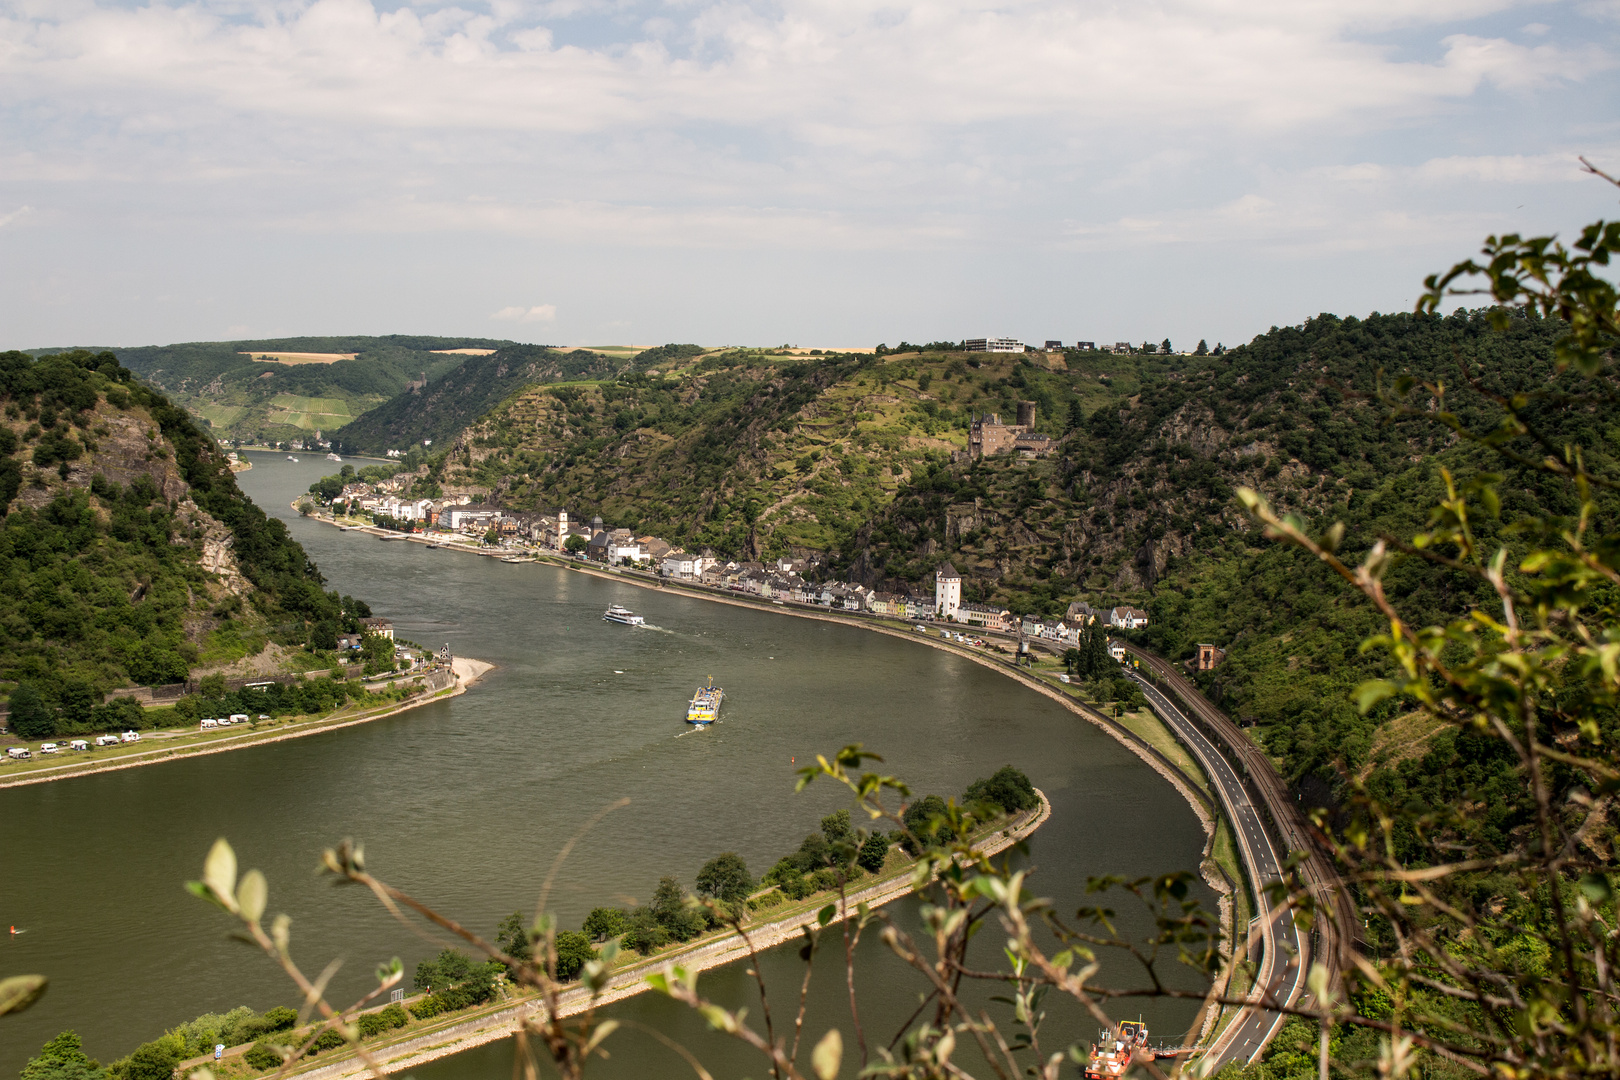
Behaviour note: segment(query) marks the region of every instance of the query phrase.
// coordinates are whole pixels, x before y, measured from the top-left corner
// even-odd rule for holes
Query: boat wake
[[[674,635],[676,632],[670,629],[655,625],[645,623],[638,626],[638,629],[649,631],[654,631]]]

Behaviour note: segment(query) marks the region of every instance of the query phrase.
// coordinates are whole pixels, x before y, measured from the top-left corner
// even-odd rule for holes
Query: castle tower
[[[1032,401],[1019,401],[1017,407],[1017,425],[1028,431],[1033,431],[1036,418],[1036,403]]]
[[[961,577],[953,566],[948,562],[939,567],[936,573],[936,586],[935,609],[936,619],[956,620],[961,602]]]

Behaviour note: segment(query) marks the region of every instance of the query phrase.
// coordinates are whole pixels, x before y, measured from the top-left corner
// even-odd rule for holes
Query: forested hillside
[[[996,410],[1010,421],[1020,399],[1037,402],[1039,428],[1060,436],[1072,408],[1093,409],[1132,395],[1145,374],[1168,369],[1178,358],[1074,353],[1061,357],[972,354],[789,356],[772,351],[732,350],[700,356],[646,358],[615,379],[526,388],[463,431],[443,469],[447,489],[487,491],[514,508],[537,508],[555,503],[600,514],[608,521],[730,554],[848,550],[862,527],[911,485],[912,476],[949,463],[951,451],[963,449],[971,414]],[[919,579],[933,563],[918,562]]]
[[[1434,424],[1393,424],[1372,396],[1381,370],[1462,384],[1447,400],[1464,419],[1485,415],[1489,401],[1459,378],[1459,362],[1477,366],[1482,388],[1503,394],[1542,384],[1551,371],[1551,344],[1562,324],[1522,315],[1496,334],[1482,312],[1449,316],[1377,315],[1364,319],[1323,316],[1266,334],[1224,356],[907,354],[802,358],[745,350],[665,360],[656,370],[523,389],[463,431],[439,469],[443,485],[520,508],[556,506],[735,557],[819,550],[831,573],[874,584],[928,586],[933,569],[948,558],[965,574],[964,598],[1004,603],[1016,612],[1059,614],[1076,597],[1100,606],[1130,602],[1152,613],[1146,643],[1179,660],[1205,640],[1227,649],[1226,664],[1206,678],[1210,692],[1244,720],[1258,724],[1282,766],[1299,782],[1411,757],[1422,750],[1425,732],[1381,731],[1382,715],[1358,716],[1347,691],[1373,671],[1357,646],[1377,625],[1372,613],[1299,552],[1264,542],[1232,496],[1237,485],[1251,486],[1316,525],[1344,521],[1343,548],[1353,556],[1382,535],[1411,534],[1443,492],[1441,467],[1465,476],[1497,465]],[[974,412],[996,411],[1010,421],[1020,399],[1037,402],[1038,427],[1058,439],[1053,455],[1034,460],[1011,455],[953,463]],[[1430,617],[1461,610],[1474,586],[1428,577],[1420,588],[1396,565],[1388,580]],[[1552,436],[1585,435],[1595,454],[1612,453],[1614,434],[1593,414],[1565,414],[1546,404],[1538,418]],[[1526,475],[1501,484],[1503,521],[1511,522],[1542,482]],[[1487,521],[1480,534],[1492,541],[1504,527]]]
[[[393,335],[384,337],[343,336],[190,343],[115,350],[120,362],[211,426],[216,437],[261,443],[306,439],[319,430],[326,435],[404,390],[409,384],[429,379],[460,364],[467,356],[445,351],[459,349],[499,349],[509,341]],[[264,354],[294,354],[284,358],[264,358]]]
[[[80,350],[36,360],[20,351],[0,355],[0,600],[0,681],[33,687],[53,708],[87,710],[114,686],[181,681],[199,663],[231,661],[275,640],[290,644],[306,641],[312,627],[332,626],[363,612],[363,604],[323,592],[321,575],[280,522],[269,518],[243,495],[215,442],[181,409],[132,378],[111,353]]]
[[[347,452],[381,452],[388,449],[405,449],[428,440],[441,445],[513,393],[529,385],[610,378],[634,365],[633,360],[583,349],[561,352],[538,346],[508,344],[489,356],[457,357],[457,363],[422,386],[409,389],[338,430],[333,435]]]

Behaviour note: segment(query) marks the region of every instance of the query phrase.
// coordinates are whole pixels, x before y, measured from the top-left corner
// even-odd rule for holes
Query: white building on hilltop
[[[961,605],[961,576],[948,561],[936,571],[935,610],[935,618],[953,620],[957,618]]]

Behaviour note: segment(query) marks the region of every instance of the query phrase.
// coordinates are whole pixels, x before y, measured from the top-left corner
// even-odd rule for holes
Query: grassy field
[[[355,359],[356,353],[317,353],[295,352],[255,352],[250,354],[255,360],[294,364],[330,364],[342,360]]]
[[[339,398],[320,398],[283,394],[272,399],[266,418],[268,423],[285,424],[307,430],[332,429],[339,427],[353,419],[349,403]]]
[[[229,427],[247,410],[243,407],[200,402],[194,402],[191,407],[191,411],[208,422],[215,430]]]

